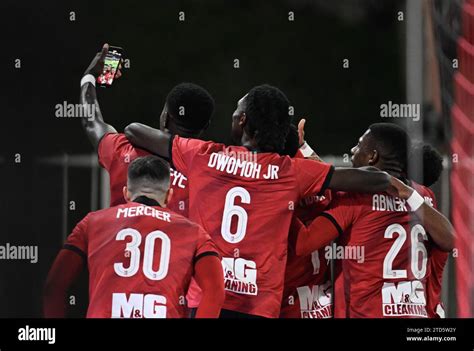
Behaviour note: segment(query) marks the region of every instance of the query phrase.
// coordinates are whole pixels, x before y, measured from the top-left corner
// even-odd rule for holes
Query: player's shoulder
[[[88,222],[99,221],[101,221],[108,216],[112,214],[115,216],[116,213],[118,208],[124,207],[128,205],[128,203],[124,204],[122,204],[94,211],[89,212],[84,219]]]
[[[290,158],[289,156],[279,156],[287,160],[288,160],[296,171],[300,170],[309,171],[309,172],[314,171],[314,170],[319,168],[325,170],[329,167],[334,167],[329,163],[327,163],[323,161],[305,158],[298,157],[294,157]]]
[[[203,152],[215,150],[224,150],[226,146],[223,144],[208,140],[204,140],[195,138],[190,138],[182,137],[178,135],[173,135],[172,140],[173,146],[186,149],[194,149],[198,151]]]
[[[170,217],[170,223],[175,226],[180,226],[190,231],[199,231],[201,228],[198,224],[192,221],[188,218],[179,213],[172,210],[168,208],[161,208],[160,206],[160,210],[168,213]]]
[[[121,133],[109,132],[111,133],[107,133],[104,135],[103,136],[100,141],[100,144],[108,144],[115,143],[113,144],[122,143],[130,143],[126,137],[125,134]]]

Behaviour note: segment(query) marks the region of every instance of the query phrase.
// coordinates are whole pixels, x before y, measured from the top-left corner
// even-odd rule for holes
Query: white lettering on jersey
[[[166,297],[160,295],[150,294],[141,294],[131,293],[127,300],[127,294],[123,293],[113,293],[112,298],[112,307],[111,318],[166,318]]]
[[[406,201],[397,197],[394,197],[382,194],[374,194],[372,197],[372,210],[377,211],[385,211],[404,212],[408,212],[406,205]],[[432,208],[433,204],[433,199],[428,196],[424,196],[425,202],[428,203]]]
[[[148,216],[153,217],[162,221],[171,222],[169,213],[155,209],[155,208],[143,205],[138,206],[123,208],[119,207],[116,214],[116,218],[126,218],[140,216]]]
[[[382,305],[383,315],[386,316],[397,317],[402,316],[427,317],[425,291],[422,282],[418,280],[412,281],[402,281],[397,283],[385,282],[382,288]]]
[[[180,188],[185,189],[187,184],[187,177],[186,177],[181,173],[171,168],[170,169],[170,180],[171,186],[174,186]]]
[[[233,175],[238,175],[242,177],[254,179],[260,179],[261,177],[262,165],[253,161],[249,161],[244,159],[230,156],[224,153],[216,152],[210,155],[207,167],[216,169],[218,171],[227,173]],[[263,176],[264,179],[278,179],[279,166],[269,164],[265,174]]]
[[[301,318],[317,318],[319,319],[332,317],[332,289],[331,282],[329,281],[321,285],[303,286],[297,288],[301,313]]]
[[[224,273],[224,282],[225,290],[231,291],[235,293],[247,295],[258,295],[257,276],[257,269],[255,261],[246,260],[242,258],[236,258],[222,257],[222,265]]]
[[[377,211],[389,211],[404,212],[408,212],[406,205],[406,201],[397,197],[390,196],[381,194],[374,194],[372,197],[372,210]]]

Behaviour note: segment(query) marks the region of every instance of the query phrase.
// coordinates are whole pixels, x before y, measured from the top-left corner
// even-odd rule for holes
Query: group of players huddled
[[[380,123],[371,125],[352,149],[352,168],[336,168],[322,161],[304,140],[304,121],[297,127],[292,124],[287,96],[276,87],[265,85],[254,87],[240,99],[232,116],[232,146],[199,139],[213,115],[214,100],[206,90],[194,84],[182,83],[173,88],[167,96],[157,129],[133,122],[120,134],[103,119],[96,96],[95,81],[102,71],[108,44],[93,59],[81,82],[81,103],[95,106],[95,119],[83,119],[84,129],[98,155],[100,165],[109,172],[110,180],[110,208],[90,213],[76,225],[52,266],[45,286],[44,311],[45,317],[65,317],[67,312],[66,294],[86,264],[89,271],[89,303],[87,317],[116,318],[327,318],[443,317],[444,313],[440,298],[442,274],[449,252],[453,249],[454,235],[450,222],[437,210],[435,197],[428,187],[439,178],[442,167],[440,155],[429,146],[412,146],[406,131],[394,124]],[[424,155],[424,179],[407,179],[407,159],[416,150]]]

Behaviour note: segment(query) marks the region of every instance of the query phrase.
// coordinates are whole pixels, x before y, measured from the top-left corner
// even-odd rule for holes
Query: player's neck
[[[158,206],[163,207],[163,205],[161,205],[165,202],[163,201],[156,196],[150,194],[146,194],[138,193],[139,194],[134,194],[132,202],[136,202],[144,204],[150,206]]]
[[[250,151],[259,152],[261,152],[255,140],[250,138],[244,133],[241,140],[241,145],[246,148]]]

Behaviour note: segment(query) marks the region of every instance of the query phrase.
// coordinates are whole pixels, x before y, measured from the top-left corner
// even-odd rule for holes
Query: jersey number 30
[[[148,279],[155,280],[160,280],[166,277],[168,272],[171,246],[169,237],[164,232],[157,230],[146,235],[144,248],[143,263],[143,273]],[[114,269],[117,274],[122,277],[131,277],[137,273],[139,269],[141,252],[139,247],[143,236],[136,230],[129,227],[118,232],[115,239],[121,241],[128,237],[133,239],[127,243],[125,250],[130,259],[130,263],[128,267],[124,267],[123,263],[114,263]],[[155,272],[153,269],[153,263],[156,239],[162,240],[159,268]]]

